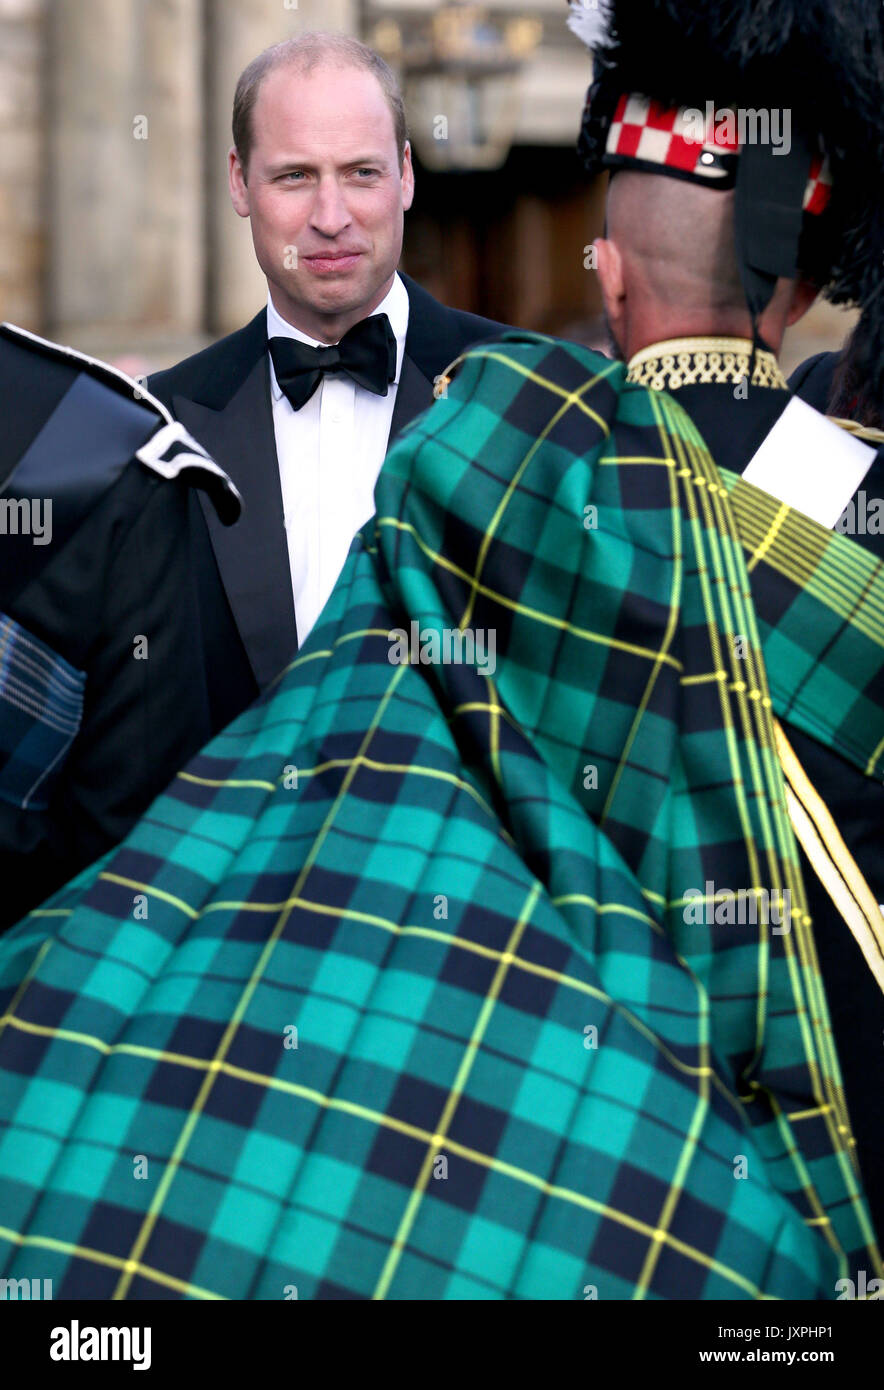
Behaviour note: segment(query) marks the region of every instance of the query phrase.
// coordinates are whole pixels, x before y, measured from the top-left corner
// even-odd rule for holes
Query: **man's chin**
[[[366,297],[367,291],[348,276],[333,280],[318,280],[312,276],[298,275],[297,280],[275,285],[274,298],[282,301],[287,310],[296,313],[300,311],[309,314],[341,314],[353,311]]]

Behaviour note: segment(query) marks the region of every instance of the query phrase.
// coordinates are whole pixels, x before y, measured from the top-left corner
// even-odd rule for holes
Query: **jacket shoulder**
[[[521,331],[510,325],[485,318],[466,311],[452,309],[448,311],[454,316],[454,320],[465,344],[471,343],[497,337],[507,333],[517,333]]]
[[[547,382],[572,389],[586,382],[587,377],[603,377],[619,387],[625,377],[625,366],[606,357],[601,353],[573,342],[519,329],[506,329],[492,340],[469,343],[447,368],[439,385],[467,375],[476,380],[478,369],[492,363],[499,372],[526,380],[539,375]]]
[[[140,406],[148,417],[152,416],[158,424],[170,422],[171,417],[165,406],[158,400],[152,397],[143,384],[107,362],[93,357],[69,346],[49,340],[9,322],[2,322],[0,326],[0,340],[7,351],[17,355],[25,371],[35,382],[39,380],[38,373],[52,363],[58,375],[58,369],[73,383],[77,376],[84,374],[101,385],[108,394],[107,400],[117,395]],[[101,397],[99,392],[93,397],[96,401]]]
[[[403,274],[402,279],[409,296],[409,320],[407,342],[407,350],[428,379],[433,380],[451,360],[472,343],[498,337],[507,330],[508,326],[480,316],[444,305],[410,277]]]
[[[69,528],[84,516],[126,468],[137,466],[160,479],[177,480],[207,490],[221,518],[229,524],[240,514],[240,497],[229,478],[144,384],[107,363],[4,322],[0,327],[0,361],[5,356],[10,370],[0,373],[4,388],[16,391],[16,428],[0,443],[0,476],[10,497],[46,496],[66,511]]]
[[[830,396],[835,372],[840,359],[840,354],[836,352],[823,352],[808,358],[797,367],[790,377],[788,384],[791,391],[819,411],[825,413]]]
[[[151,375],[147,381],[151,392],[168,407],[172,408],[173,397],[178,396],[218,409],[225,405],[266,348],[266,311],[262,309],[249,324],[200,350],[171,367]]]

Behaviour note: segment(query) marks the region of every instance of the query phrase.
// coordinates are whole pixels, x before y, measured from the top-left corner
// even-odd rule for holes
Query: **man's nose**
[[[352,218],[336,178],[322,178],[319,183],[313,205],[311,220],[314,229],[324,236],[331,237],[338,236],[349,224]]]

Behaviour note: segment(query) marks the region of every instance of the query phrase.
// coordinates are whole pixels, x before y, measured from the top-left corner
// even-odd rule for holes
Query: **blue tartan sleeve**
[[[8,615],[0,614],[0,799],[22,810],[44,811],[81,724],[86,676]]]

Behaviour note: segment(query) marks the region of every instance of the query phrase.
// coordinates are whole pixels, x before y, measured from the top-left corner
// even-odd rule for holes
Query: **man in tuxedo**
[[[412,203],[414,180],[402,100],[393,72],[370,48],[345,35],[309,34],[278,44],[255,58],[239,79],[235,96],[228,182],[235,211],[250,221],[256,256],[268,283],[268,302],[247,326],[150,380],[150,388],[201,441],[231,476],[245,500],[242,520],[226,531],[204,507],[217,566],[243,646],[231,656],[217,697],[231,718],[274,678],[304,642],[334,585],[355,534],[374,513],[373,489],[388,446],[433,399],[434,382],[469,343],[501,333],[505,326],[443,306],[396,268],[401,256],[404,214]]]

